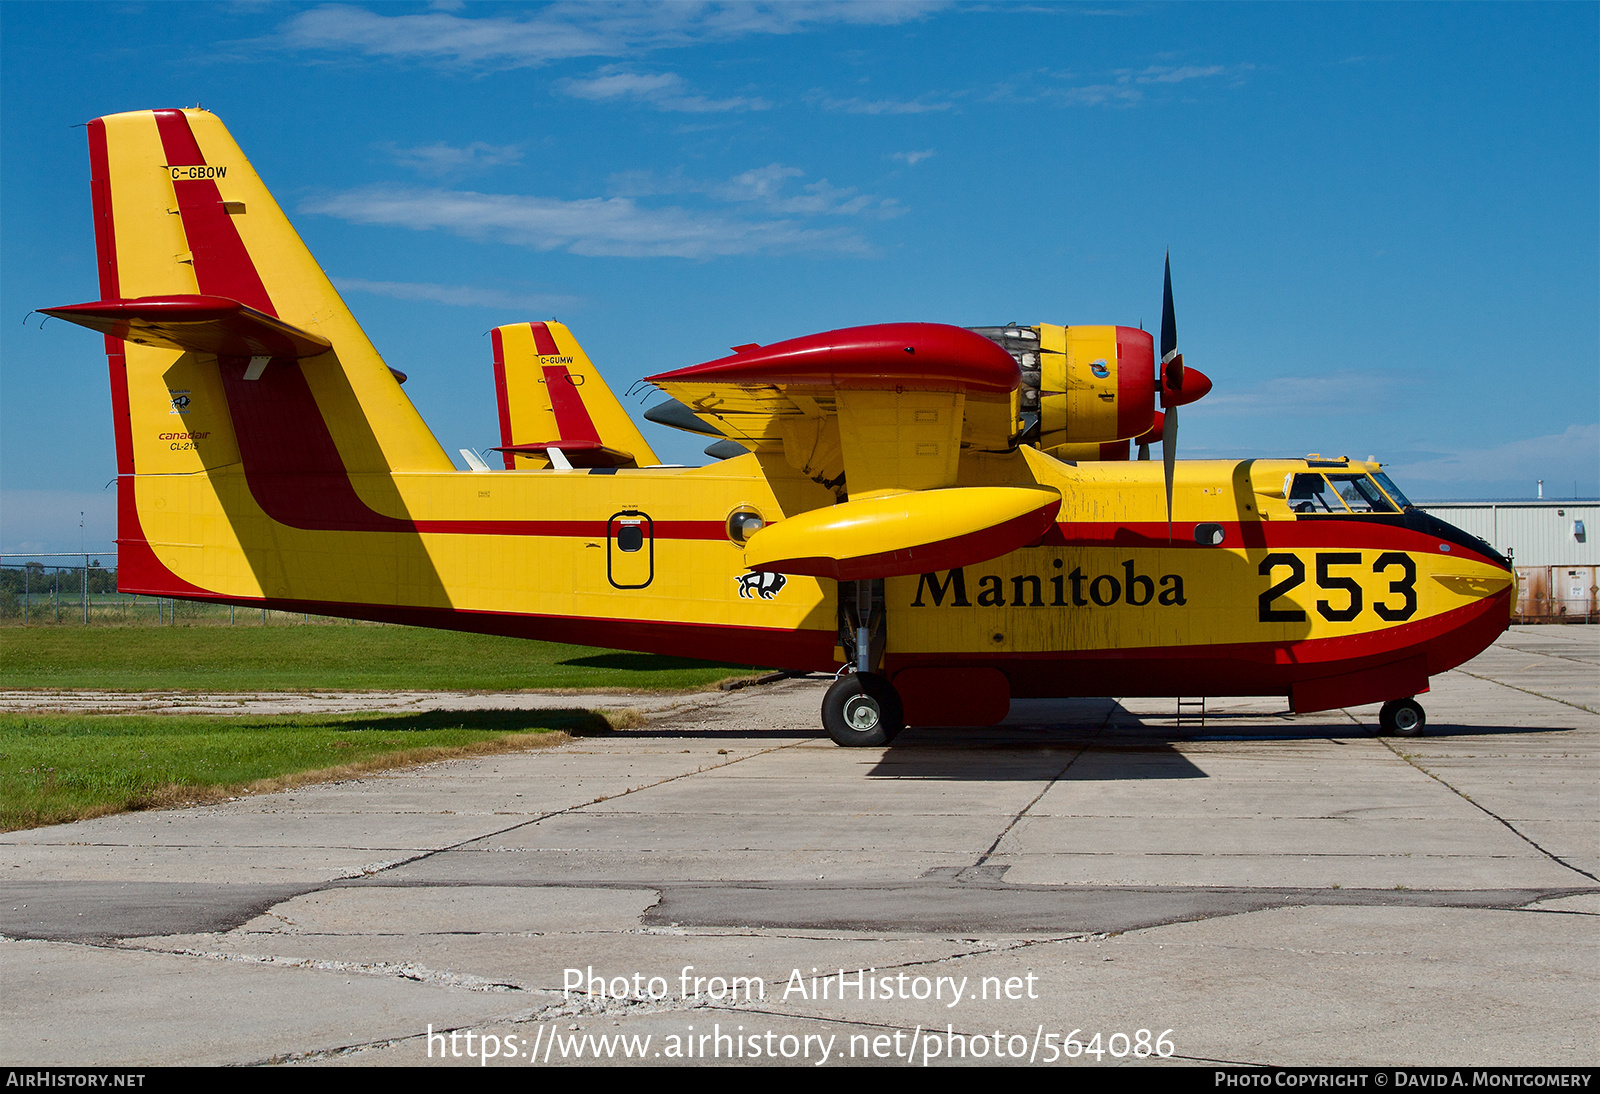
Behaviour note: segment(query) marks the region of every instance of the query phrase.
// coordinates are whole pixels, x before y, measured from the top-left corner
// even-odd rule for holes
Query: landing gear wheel
[[[1403,736],[1414,737],[1422,735],[1426,724],[1426,716],[1422,707],[1413,699],[1387,701],[1380,710],[1380,725],[1383,731]]]
[[[888,744],[903,727],[903,707],[897,692],[885,678],[873,673],[856,673],[839,678],[831,685],[822,703],[822,718],[825,729],[836,744],[846,747],[868,747]]]

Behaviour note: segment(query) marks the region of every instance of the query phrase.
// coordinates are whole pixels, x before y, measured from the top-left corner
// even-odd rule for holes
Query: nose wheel
[[[904,725],[903,707],[897,692],[885,678],[875,673],[857,672],[838,678],[829,689],[822,704],[822,718],[826,731],[836,744],[847,747],[870,747],[888,744]]]
[[[1379,711],[1380,728],[1386,733],[1410,737],[1422,736],[1426,723],[1426,716],[1422,706],[1413,699],[1387,701]]]

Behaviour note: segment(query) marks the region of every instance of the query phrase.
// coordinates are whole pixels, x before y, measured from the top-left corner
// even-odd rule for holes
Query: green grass
[[[606,718],[591,711],[569,710],[439,712],[407,715],[203,716],[0,715],[0,830],[27,828],[127,810],[205,801],[456,755],[518,749],[554,739],[551,730],[580,735],[608,729]],[[185,624],[181,613],[178,625],[0,626],[0,686],[10,689],[99,689],[123,691],[486,690],[536,689],[690,690],[758,671],[755,667],[442,631],[363,624],[265,625]]]
[[[173,626],[0,626],[0,685],[9,688],[236,691],[357,690],[495,690],[563,688],[685,690],[706,688],[721,680],[760,671],[755,667],[515,639],[404,627],[348,624],[247,626],[187,625]]]
[[[126,810],[218,800],[225,797],[457,755],[516,750],[566,738],[551,731],[582,735],[606,731],[610,724],[594,711],[567,710],[438,712],[402,715],[354,714],[277,717],[0,715],[0,830],[34,827]]]

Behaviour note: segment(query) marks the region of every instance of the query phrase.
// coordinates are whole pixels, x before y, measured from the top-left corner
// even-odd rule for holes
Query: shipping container
[[[1517,568],[1519,586],[1517,603],[1513,619],[1520,623],[1600,622],[1600,602],[1597,598],[1597,584],[1600,580],[1600,566],[1562,566],[1522,567]]]

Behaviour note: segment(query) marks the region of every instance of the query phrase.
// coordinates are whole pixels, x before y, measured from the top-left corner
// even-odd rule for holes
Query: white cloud
[[[815,96],[811,99],[825,111],[872,115],[893,115],[916,114],[946,111],[952,109],[954,104],[948,101],[906,100],[870,100],[857,98],[843,99],[821,96]]]
[[[715,256],[758,253],[827,252],[859,255],[870,253],[870,246],[853,232],[840,228],[806,228],[790,220],[745,220],[672,207],[650,209],[622,197],[570,200],[514,195],[374,186],[309,200],[300,207],[307,213],[328,215],[356,223],[398,226],[421,230],[441,229],[467,238],[517,244],[541,250],[561,249],[588,256],[709,258]]]
[[[1121,69],[1112,71],[1114,82],[1049,88],[1041,93],[1044,98],[1057,100],[1070,105],[1104,105],[1131,106],[1145,100],[1145,87],[1158,84],[1176,84],[1198,79],[1225,77],[1235,87],[1255,66],[1249,64],[1232,65],[1188,65],[1184,66],[1152,65],[1141,70]],[[1072,73],[1054,73],[1056,79],[1076,79]]]
[[[926,149],[928,150],[900,152],[892,154],[891,158],[905,163],[909,166],[914,166],[918,163],[935,155],[935,149]]]
[[[1479,487],[1483,484],[1518,484],[1531,497],[1537,480],[1545,479],[1547,496],[1558,496],[1577,482],[1581,492],[1591,496],[1595,490],[1597,470],[1600,466],[1600,424],[1570,425],[1564,432],[1488,446],[1457,449],[1413,462],[1398,461],[1391,469],[1405,490],[1407,481]],[[1467,492],[1481,497],[1484,492],[1481,488]]]
[[[1227,69],[1222,65],[1202,66],[1184,66],[1178,67],[1157,65],[1136,73],[1123,72],[1122,75],[1130,75],[1136,83],[1175,83],[1197,78],[1210,77],[1224,73]]]
[[[422,283],[376,281],[354,278],[334,277],[333,281],[341,291],[363,293],[404,300],[430,301],[451,306],[516,310],[541,313],[569,309],[580,303],[578,298],[570,295],[526,293],[471,286],[456,286]]]
[[[713,191],[714,196],[730,201],[754,202],[774,212],[804,215],[858,215],[868,211],[880,216],[895,216],[903,212],[892,199],[880,199],[873,195],[858,193],[855,187],[835,187],[826,179],[803,185],[799,193],[789,192],[787,181],[805,175],[800,169],[774,163],[735,175],[725,186]]]
[[[594,101],[632,101],[646,103],[658,110],[697,113],[767,110],[772,104],[763,98],[737,97],[713,99],[692,92],[682,77],[674,73],[642,73],[625,69],[620,66],[604,66],[589,77],[564,79],[557,82],[557,90],[569,96]]]
[[[290,48],[353,52],[372,57],[507,67],[538,65],[563,58],[623,56],[649,50],[765,34],[790,34],[829,24],[893,24],[919,19],[947,5],[931,0],[861,3],[850,0],[798,0],[776,3],[552,3],[525,16],[468,17],[443,11],[392,16],[349,5],[329,4],[297,14],[283,25],[280,43]]]
[[[1371,405],[1398,399],[1400,388],[1420,382],[1414,378],[1402,379],[1391,373],[1339,370],[1304,376],[1281,376],[1264,380],[1248,388],[1215,388],[1200,404],[1210,416],[1247,416],[1260,419],[1303,418],[1307,416],[1365,415]]]
[[[476,141],[464,146],[455,146],[440,142],[408,148],[403,148],[390,144],[384,146],[396,163],[425,174],[436,175],[447,175],[475,169],[519,163],[523,154],[521,148],[515,145],[498,146]]]
[[[1090,85],[1054,90],[1047,93],[1048,97],[1056,98],[1070,105],[1131,105],[1144,99],[1143,92],[1127,83]]]
[[[615,195],[633,197],[662,194],[701,194],[722,202],[752,204],[774,214],[812,216],[851,216],[866,215],[884,219],[901,215],[906,211],[895,200],[859,193],[855,187],[836,187],[826,178],[791,189],[790,181],[804,177],[803,169],[776,163],[751,169],[722,181],[695,180],[678,172],[664,177],[643,171],[620,173],[610,179],[610,190]]]
[[[649,98],[681,92],[684,86],[682,77],[674,73],[645,74],[620,70],[615,66],[605,66],[588,78],[571,78],[558,81],[557,86],[565,93],[576,97],[599,101],[621,98]]]

